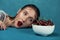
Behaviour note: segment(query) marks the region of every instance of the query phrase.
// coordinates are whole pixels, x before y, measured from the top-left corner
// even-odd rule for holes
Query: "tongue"
[[[18,21],[17,25],[20,26],[22,25],[22,22],[20,21]]]

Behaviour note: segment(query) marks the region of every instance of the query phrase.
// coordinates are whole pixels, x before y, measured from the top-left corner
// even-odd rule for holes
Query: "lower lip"
[[[22,22],[20,21],[18,21],[17,26],[21,26],[22,24]]]

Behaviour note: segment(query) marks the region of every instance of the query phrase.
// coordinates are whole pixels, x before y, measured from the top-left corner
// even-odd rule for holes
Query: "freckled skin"
[[[35,10],[29,7],[24,8],[26,9],[20,10],[17,14],[17,15],[14,20],[15,21],[14,26],[18,28],[19,26],[17,24],[19,20],[21,22],[19,24],[23,23],[22,24],[20,27],[27,27],[32,25],[32,22],[36,19],[35,15],[36,16]]]
[[[5,30],[7,26],[14,26],[14,27],[19,28],[19,27],[30,27],[32,25],[33,22],[37,18],[35,10],[32,8],[31,7],[26,7],[26,8],[24,8],[23,10],[19,10],[19,12],[18,11],[16,17],[14,19],[12,19],[8,15],[7,18],[5,19],[5,22],[3,22],[4,23],[3,25],[6,25],[1,28]],[[1,22],[2,22],[2,21]],[[1,26],[2,26],[2,25]]]

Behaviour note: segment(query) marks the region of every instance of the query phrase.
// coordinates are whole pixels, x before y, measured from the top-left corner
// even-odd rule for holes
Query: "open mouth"
[[[18,21],[17,26],[19,26],[20,27],[23,23],[20,21]]]

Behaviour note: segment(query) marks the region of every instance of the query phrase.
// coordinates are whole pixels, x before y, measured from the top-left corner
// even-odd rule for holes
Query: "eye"
[[[33,22],[33,18],[31,17],[28,18],[29,22]]]
[[[25,12],[24,11],[24,15],[27,15],[29,13]]]
[[[32,22],[32,19],[28,20],[31,22]]]

